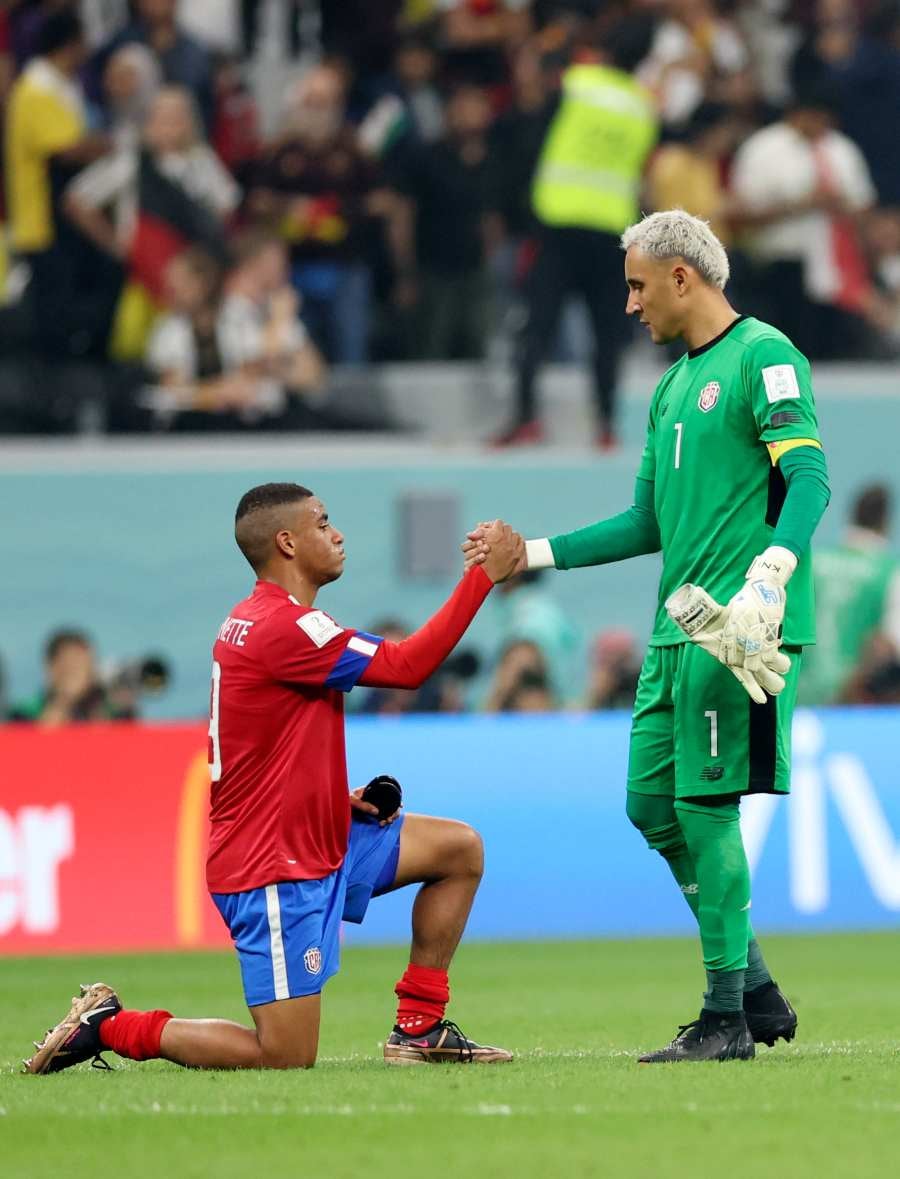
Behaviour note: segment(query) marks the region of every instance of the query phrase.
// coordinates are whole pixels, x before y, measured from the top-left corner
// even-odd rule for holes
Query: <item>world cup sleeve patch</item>
[[[772,403],[787,399],[800,397],[800,391],[795,368],[790,364],[781,364],[762,368],[762,374],[767,400]]]
[[[337,625],[328,615],[321,611],[311,611],[296,619],[296,625],[303,630],[317,647],[321,648],[333,638],[341,633],[343,628]]]

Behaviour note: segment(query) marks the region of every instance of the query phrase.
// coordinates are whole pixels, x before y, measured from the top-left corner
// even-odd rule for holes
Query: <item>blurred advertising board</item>
[[[347,723],[351,785],[362,784],[376,773],[391,772],[404,784],[407,809],[463,819],[479,828],[486,843],[486,874],[469,926],[469,936],[485,938],[593,937],[691,932],[690,916],[659,858],[648,851],[623,814],[629,717],[615,713],[512,716],[353,718]],[[207,783],[205,726],[198,725],[113,725],[51,730],[12,726],[0,729],[0,953],[227,946],[227,935],[204,890]],[[793,790],[790,800],[761,796],[744,801],[744,834],[754,874],[753,919],[758,930],[868,929],[900,926],[900,709],[800,711],[795,720]],[[410,897],[402,892],[373,902],[363,927],[347,927],[351,942],[406,940]]]

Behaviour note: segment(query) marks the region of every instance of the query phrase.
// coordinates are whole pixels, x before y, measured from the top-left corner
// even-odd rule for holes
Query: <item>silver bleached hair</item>
[[[730,271],[728,257],[722,244],[712,231],[708,223],[679,209],[651,213],[624,231],[621,237],[621,247],[626,250],[635,245],[645,254],[660,260],[680,257],[690,264],[706,282],[721,289],[725,287]]]

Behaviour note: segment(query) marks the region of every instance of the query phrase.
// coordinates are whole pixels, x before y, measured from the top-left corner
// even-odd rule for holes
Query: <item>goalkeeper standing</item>
[[[678,210],[652,214],[623,233],[628,313],[637,316],[658,345],[682,338],[690,350],[662,376],[651,402],[647,435],[631,508],[617,516],[559,536],[528,541],[523,567],[571,569],[662,551],[663,565],[656,618],[637,691],[630,744],[627,814],[652,849],[663,856],[698,922],[708,983],[701,1014],[666,1047],[641,1057],[642,1062],[752,1058],[755,1043],[794,1038],[797,1015],[770,976],[750,923],[750,876],[739,824],[739,799],[749,793],[789,792],[791,722],[803,646],[815,641],[810,540],[830,496],[806,357],[775,327],[737,313],[723,295],[730,269],[725,251],[706,223]],[[464,546],[469,561],[479,561],[488,548],[479,528]]]

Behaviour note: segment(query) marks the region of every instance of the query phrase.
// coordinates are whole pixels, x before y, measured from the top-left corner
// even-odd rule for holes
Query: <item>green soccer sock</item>
[[[750,876],[739,825],[739,802],[735,797],[713,798],[706,800],[676,800],[675,808],[688,850],[696,867],[699,890],[698,919],[709,988],[705,1001],[706,1009],[727,1012],[741,1010],[746,968],[748,961],[750,889]]]
[[[748,991],[753,990],[773,980],[768,968],[751,925],[749,930],[748,949],[748,963],[745,978],[744,989]]]
[[[674,799],[666,796],[641,794],[634,791],[627,791],[626,813],[629,819],[642,833],[649,847],[659,853],[665,860],[694,916],[698,917],[699,891],[697,873],[674,808]]]
[[[706,970],[707,989],[704,995],[703,1009],[712,1011],[732,1013],[743,1010],[743,998],[745,971],[741,970],[726,971]]]

